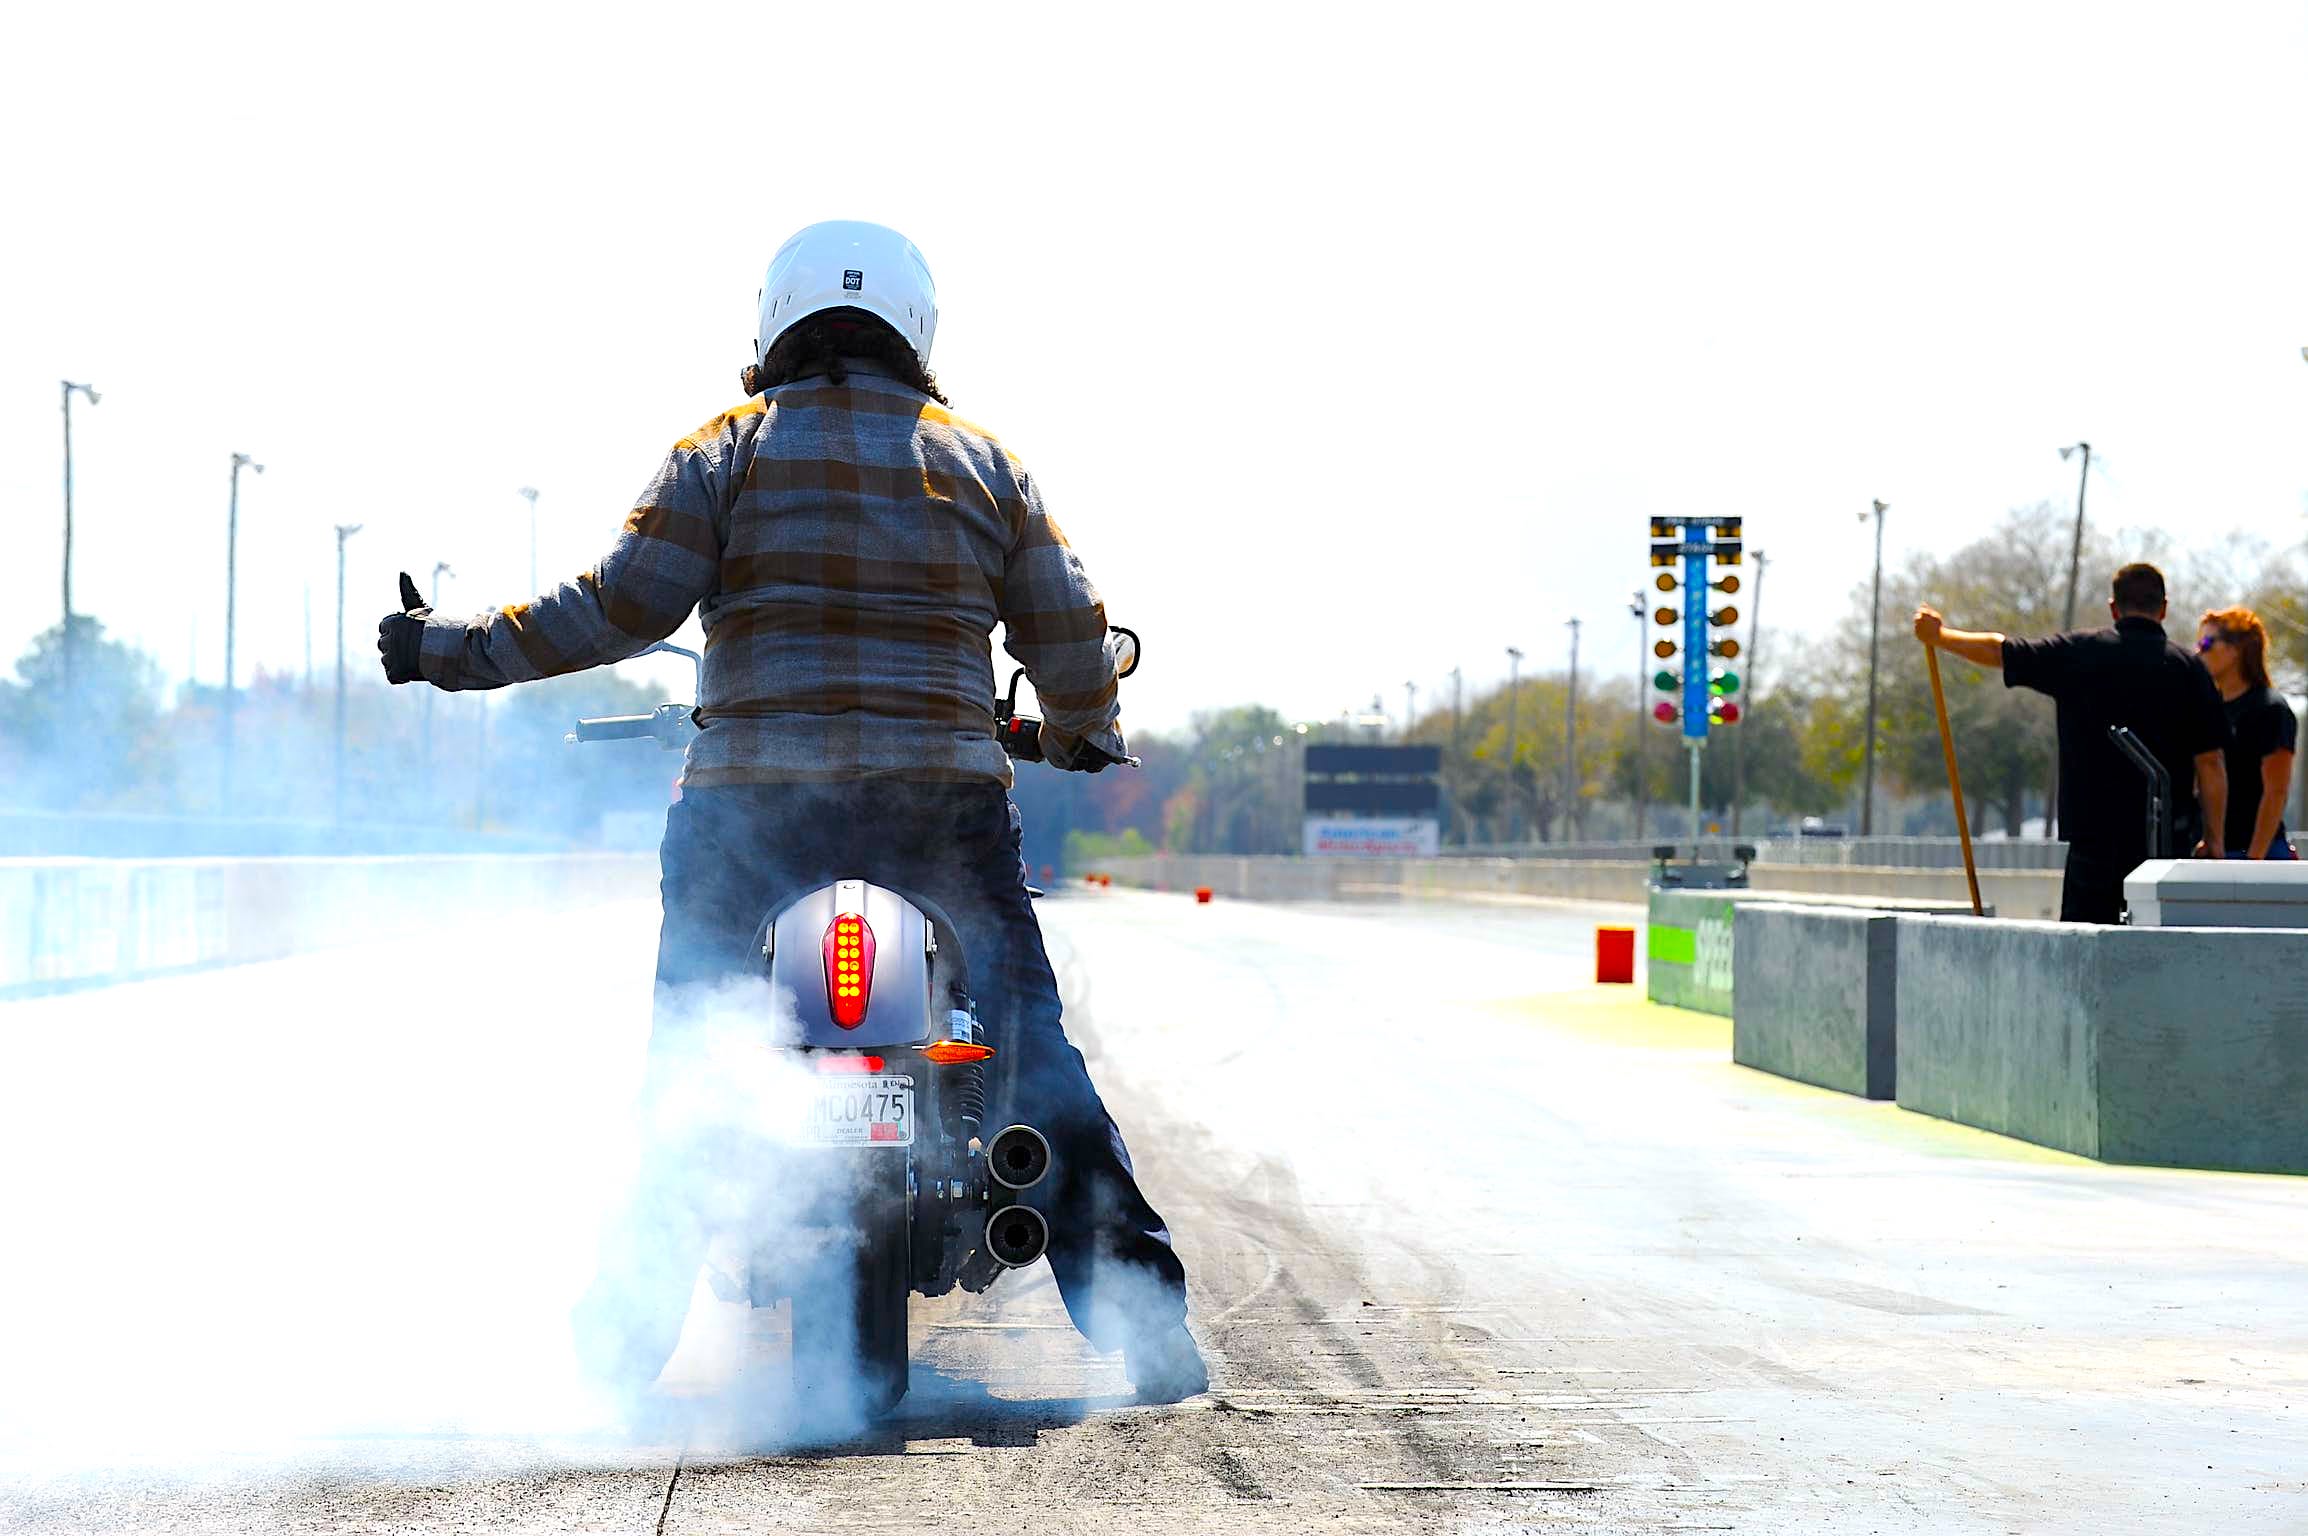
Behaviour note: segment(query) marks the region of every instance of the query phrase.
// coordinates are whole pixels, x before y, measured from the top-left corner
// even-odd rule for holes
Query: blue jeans
[[[1185,1276],[1164,1222],[1138,1188],[1126,1146],[1062,1025],[1059,993],[1026,888],[1017,811],[1000,785],[853,781],[692,789],[670,810],[661,854],[663,911],[649,1097],[679,1090],[678,1076],[695,1070],[681,1040],[685,1001],[749,969],[761,920],[786,895],[852,877],[909,891],[941,906],[959,929],[976,1003],[990,1038],[1014,1063],[1015,1103],[989,1107],[1041,1128],[1053,1147],[1052,1171],[1036,1193],[1050,1223],[1048,1259],[1073,1322],[1101,1350],[1127,1346],[1184,1320]],[[697,1148],[647,1148],[620,1253],[605,1253],[602,1274],[580,1315],[580,1344],[605,1373],[646,1382],[671,1354],[711,1224],[690,1186],[700,1181]],[[585,1341],[587,1308],[624,1337]]]

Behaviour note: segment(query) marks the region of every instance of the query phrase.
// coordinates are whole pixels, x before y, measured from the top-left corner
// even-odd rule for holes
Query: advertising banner
[[[1304,822],[1304,851],[1307,856],[1434,857],[1439,853],[1439,821],[1428,818],[1378,818],[1358,819],[1308,816]]]

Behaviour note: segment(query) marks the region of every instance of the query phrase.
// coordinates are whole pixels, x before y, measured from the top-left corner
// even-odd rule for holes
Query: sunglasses
[[[2224,642],[2234,645],[2235,636],[2223,631],[2201,637],[2197,643],[2196,649],[2199,654],[2208,652],[2214,644]]]

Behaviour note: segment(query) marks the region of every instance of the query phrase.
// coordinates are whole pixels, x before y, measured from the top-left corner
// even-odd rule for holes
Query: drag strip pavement
[[[23,1365],[0,1390],[0,1529],[890,1530],[968,1524],[999,1530],[1216,1530],[2289,1531],[2308,1527],[2308,1181],[2102,1167],[1730,1067],[1726,1025],[1585,986],[1592,908],[1262,907],[1108,891],[1070,894],[1043,909],[1074,1029],[1187,1260],[1215,1390],[1177,1408],[1134,1405],[1116,1359],[1085,1351],[1039,1266],[978,1297],[917,1304],[914,1387],[894,1420],[845,1444],[761,1453],[692,1407],[779,1368],[775,1318],[700,1298],[646,1444],[603,1431],[566,1371],[557,1323],[584,1271],[586,1219],[615,1158],[604,1129],[638,1058],[652,924],[647,911],[584,913],[519,935],[519,961],[339,954],[0,1009],[6,1231],[38,1233],[37,1260],[0,1280],[0,1352]]]

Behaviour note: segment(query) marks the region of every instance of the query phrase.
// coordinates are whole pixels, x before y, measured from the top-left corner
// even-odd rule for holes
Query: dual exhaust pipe
[[[1001,1191],[1019,1195],[1037,1185],[1048,1173],[1053,1157],[1048,1142],[1039,1131],[1019,1123],[999,1132],[986,1151],[989,1174]],[[985,1250],[1004,1266],[1023,1267],[1042,1257],[1049,1241],[1049,1225],[1041,1213],[1030,1206],[1011,1202],[996,1209],[987,1221],[984,1233]]]

